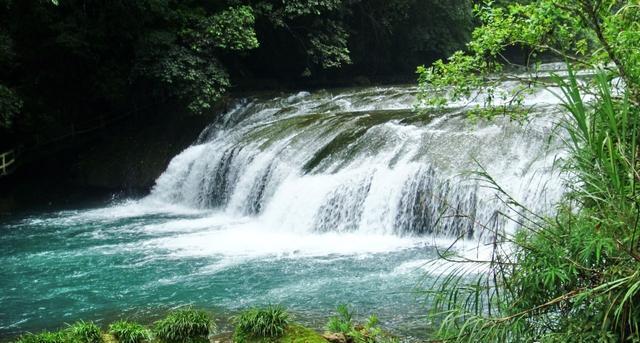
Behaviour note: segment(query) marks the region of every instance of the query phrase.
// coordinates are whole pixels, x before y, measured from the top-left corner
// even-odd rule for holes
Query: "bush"
[[[92,322],[78,321],[65,330],[67,332],[69,341],[87,343],[98,343],[102,342],[101,331],[97,325]]]
[[[206,338],[210,332],[216,329],[209,314],[203,311],[188,308],[171,312],[166,318],[156,322],[154,328],[154,333],[157,339],[164,342],[185,342],[200,338]]]
[[[137,323],[122,320],[114,323],[109,326],[109,332],[121,343],[139,343],[144,341],[149,340],[149,333],[148,329]]]
[[[263,308],[254,308],[243,312],[233,320],[236,326],[234,334],[234,341],[239,342],[243,342],[248,339],[265,338],[277,338],[283,335],[289,324],[289,315],[283,306],[270,306]]]

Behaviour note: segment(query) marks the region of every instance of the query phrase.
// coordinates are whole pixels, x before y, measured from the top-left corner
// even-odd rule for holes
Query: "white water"
[[[147,229],[184,231],[178,237],[162,238],[147,244],[172,250],[178,255],[268,256],[311,256],[383,252],[437,242],[444,238],[461,237],[472,242],[485,242],[498,230],[514,231],[517,224],[498,215],[498,211],[509,213],[492,189],[469,173],[482,166],[509,195],[537,212],[549,212],[562,193],[562,181],[552,166],[562,153],[550,136],[557,120],[556,99],[549,91],[541,91],[526,101],[539,105],[527,123],[515,123],[503,118],[492,122],[471,123],[464,117],[464,109],[453,106],[446,111],[417,116],[413,112],[415,87],[378,87],[338,93],[327,92],[301,93],[277,98],[244,100],[203,132],[198,142],[174,158],[147,198],[114,211],[202,211],[204,218],[171,222]],[[188,233],[193,225],[202,231]]]

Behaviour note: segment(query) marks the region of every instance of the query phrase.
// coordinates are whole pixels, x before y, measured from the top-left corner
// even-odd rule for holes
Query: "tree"
[[[395,75],[402,71],[411,76],[413,66],[420,56],[439,57],[461,46],[472,26],[470,0],[395,0],[391,1],[337,0],[219,0],[120,0],[108,1],[86,0],[0,0],[0,103],[2,110],[0,122],[7,132],[4,136],[28,145],[68,135],[78,129],[104,123],[137,109],[146,108],[148,113],[158,113],[167,102],[179,106],[187,114],[197,114],[209,111],[228,89],[239,83],[258,88],[264,78],[296,84],[315,81],[326,83],[361,76]]]
[[[567,78],[555,77],[552,82],[562,90],[560,96],[568,116],[560,123],[568,135],[567,146],[571,156],[565,161],[564,170],[570,179],[569,191],[558,207],[557,216],[549,218],[530,212],[509,196],[484,171],[480,173],[520,215],[517,219],[522,228],[514,235],[495,232],[497,250],[490,261],[472,261],[488,270],[478,276],[454,273],[436,286],[434,294],[434,314],[442,324],[437,335],[444,341],[569,342],[640,342],[640,261],[638,231],[639,196],[636,185],[639,180],[639,121],[640,54],[636,48],[640,42],[640,8],[635,1],[607,0],[538,0],[530,2],[501,5],[488,1],[474,9],[483,24],[474,31],[466,51],[455,52],[446,62],[438,60],[431,68],[419,67],[422,105],[427,106],[442,105],[448,95],[457,98],[468,96],[478,89],[493,93],[501,79],[498,73],[511,63],[503,52],[515,46],[527,51],[526,66],[535,70],[543,54],[551,54],[569,63],[569,74]],[[575,68],[589,68],[599,72],[585,85],[578,83]],[[484,113],[491,117],[503,111],[493,111],[491,102],[487,102]],[[517,107],[520,90],[502,96],[514,98],[513,107]],[[593,101],[583,101],[586,91],[595,97]],[[441,93],[438,97],[427,94],[428,89]],[[507,245],[510,253],[500,252]]]

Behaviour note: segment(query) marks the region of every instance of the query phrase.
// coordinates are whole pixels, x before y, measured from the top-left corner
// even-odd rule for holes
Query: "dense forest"
[[[5,148],[30,147],[102,125],[139,111],[150,119],[167,103],[178,104],[186,116],[207,112],[228,90],[289,88],[298,85],[343,85],[384,81],[412,81],[415,66],[443,57],[461,47],[467,41],[473,22],[470,2],[437,0],[351,1],[334,0],[258,1],[186,1],[156,0],[114,1],[73,0],[55,1],[35,0],[23,1],[3,0],[0,4],[0,131],[0,145]]]

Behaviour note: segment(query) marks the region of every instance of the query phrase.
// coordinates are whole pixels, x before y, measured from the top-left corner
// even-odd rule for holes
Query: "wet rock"
[[[322,335],[323,338],[330,342],[335,343],[348,343],[348,340],[346,336],[342,333],[326,333]]]

